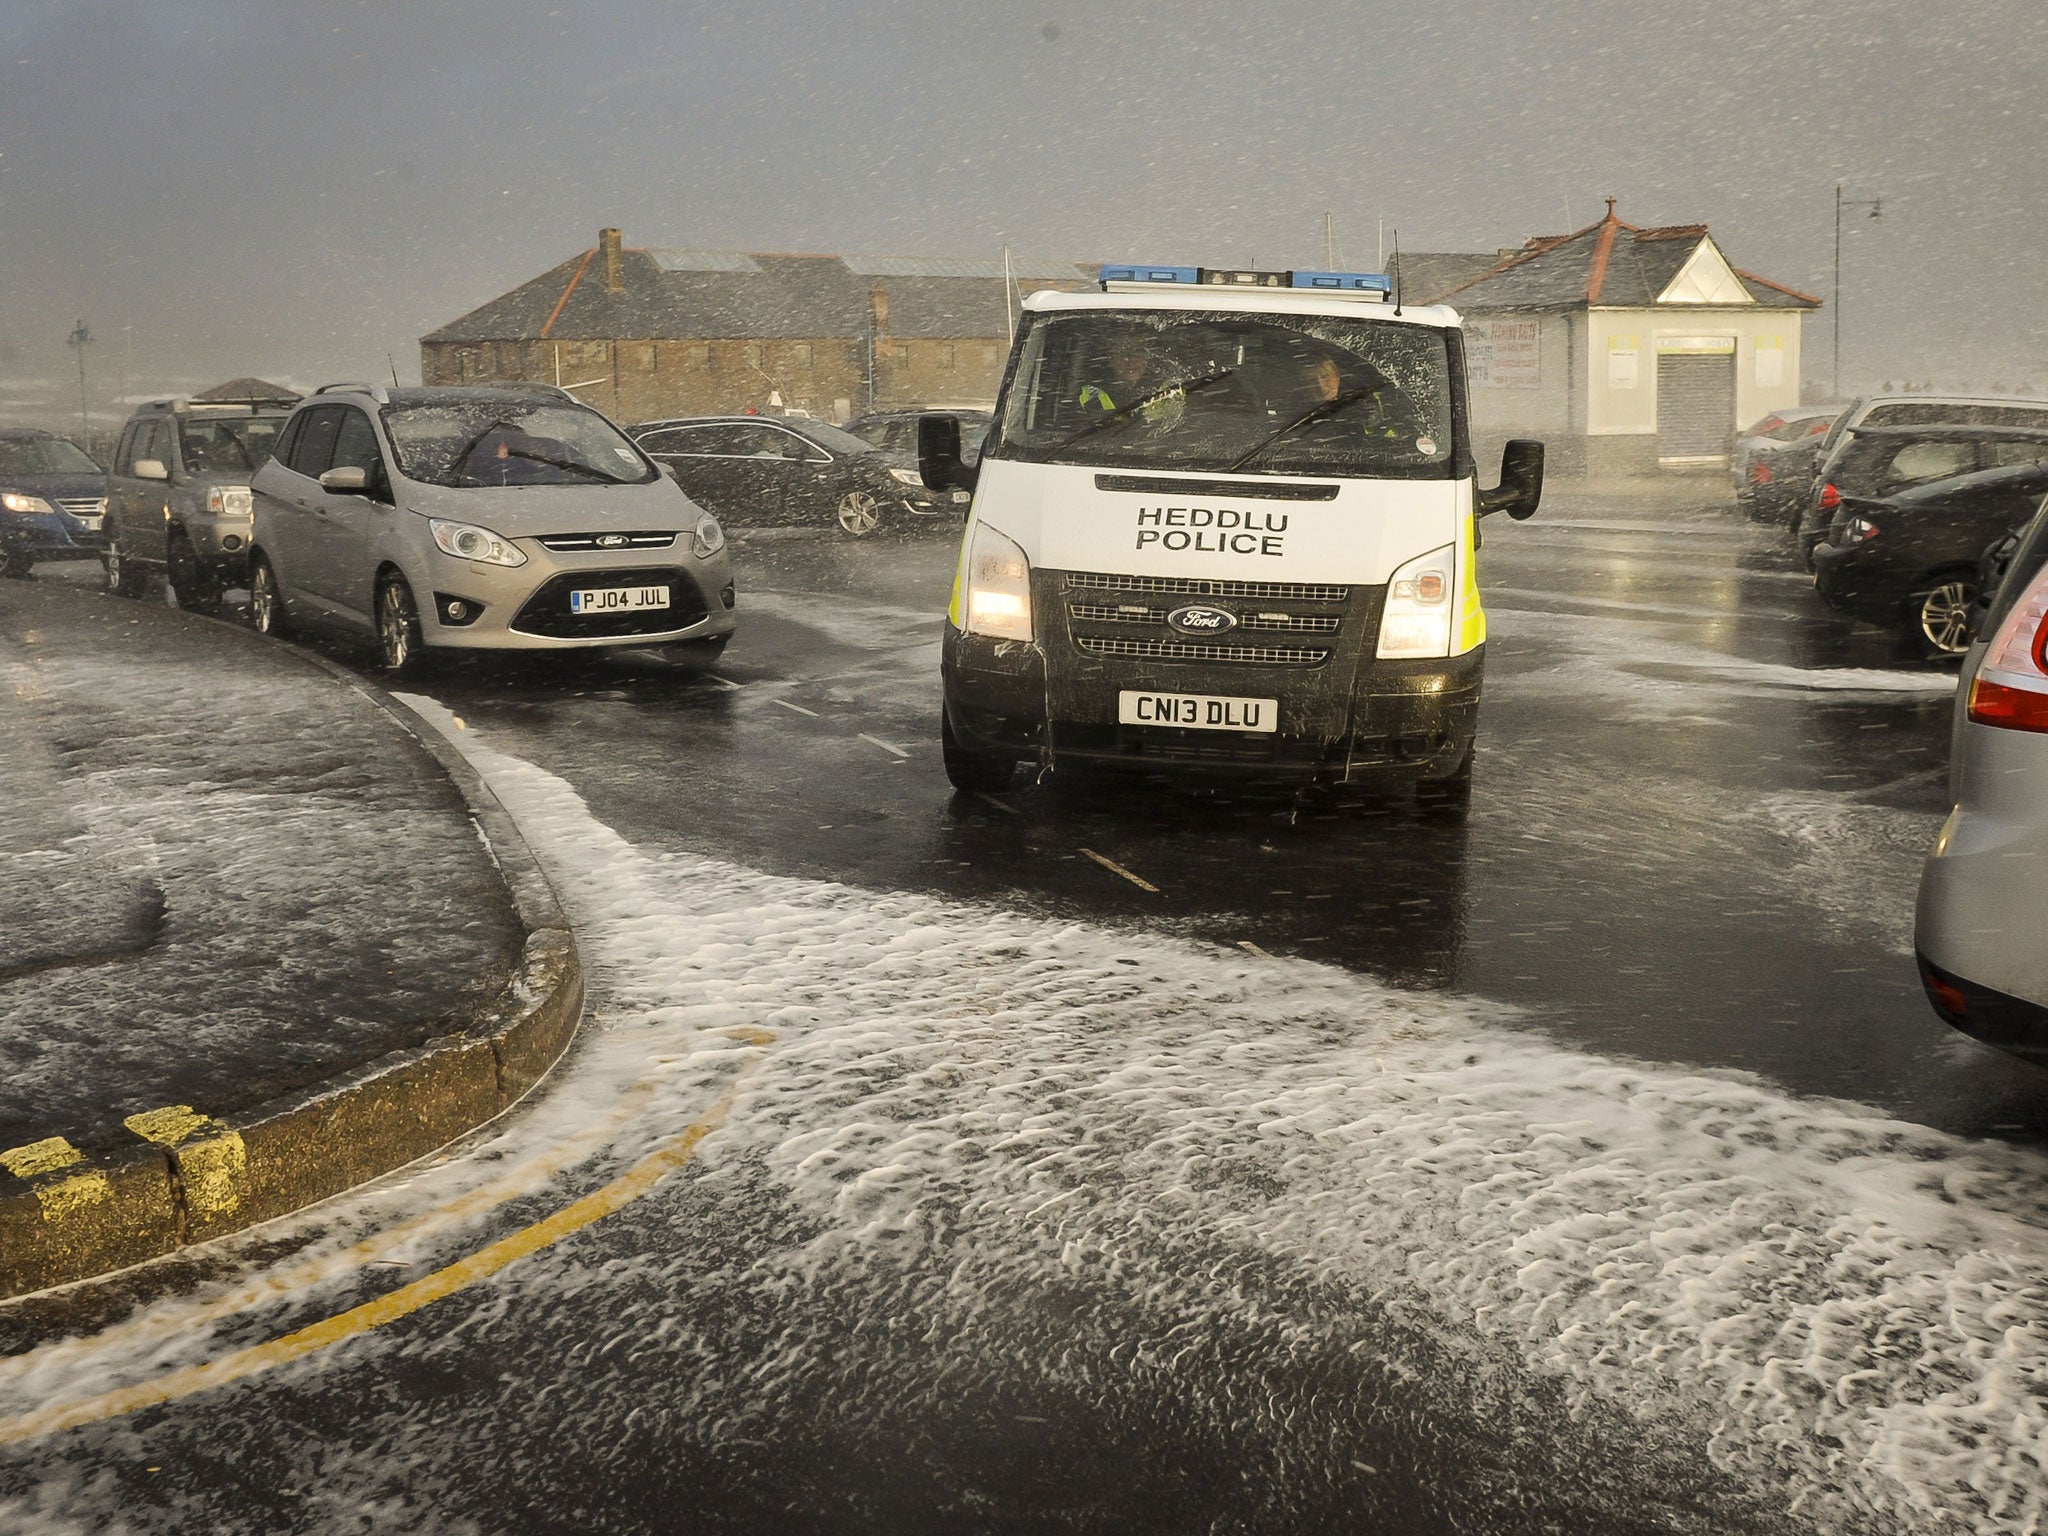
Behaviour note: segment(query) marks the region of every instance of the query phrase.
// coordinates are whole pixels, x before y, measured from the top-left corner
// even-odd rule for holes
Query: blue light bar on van
[[[1291,272],[1291,288],[1375,293],[1383,296],[1391,294],[1392,284],[1390,277],[1382,274],[1308,271]]]
[[[1123,282],[1177,284],[1194,284],[1200,281],[1200,269],[1192,266],[1158,266],[1127,264],[1109,264],[1101,267],[1100,280],[1105,285],[1111,282]]]

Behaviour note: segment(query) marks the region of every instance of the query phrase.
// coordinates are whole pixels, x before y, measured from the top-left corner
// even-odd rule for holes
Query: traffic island
[[[582,1013],[578,951],[548,884],[509,818],[466,763],[387,695],[331,662],[211,620],[44,580],[9,586],[1,603],[0,785],[13,809],[0,840],[0,1299],[98,1276],[298,1210],[424,1156],[500,1114],[534,1086],[566,1049]]]

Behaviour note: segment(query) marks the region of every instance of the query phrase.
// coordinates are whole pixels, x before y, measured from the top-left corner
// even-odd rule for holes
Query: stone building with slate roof
[[[1820,300],[1730,265],[1704,224],[1643,228],[1618,219],[1612,198],[1601,221],[1569,235],[1536,238],[1477,273],[1415,298],[1452,305],[1464,316],[1474,429],[1488,455],[1508,436],[1533,436],[1547,441],[1551,464],[1560,471],[1614,474],[1712,466],[1724,462],[1735,429],[1776,409],[1800,403],[1802,319]]]
[[[785,409],[837,420],[871,409],[924,405],[986,405],[996,393],[1007,352],[1014,297],[1041,288],[1079,289],[1093,285],[1094,271],[1072,263],[1011,258],[1008,294],[1002,260],[834,256],[624,247],[618,229],[604,229],[596,246],[421,338],[422,381],[430,385],[522,380],[558,383],[623,424],[666,416]]]

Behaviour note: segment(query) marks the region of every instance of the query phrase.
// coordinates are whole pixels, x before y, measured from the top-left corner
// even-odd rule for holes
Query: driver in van
[[[1109,340],[1107,360],[1109,375],[1106,380],[1084,384],[1079,393],[1078,402],[1083,409],[1108,413],[1128,408],[1159,388],[1162,382],[1145,335],[1136,329],[1118,330]]]
[[[1379,370],[1365,364],[1365,378],[1346,391],[1338,361],[1328,353],[1313,355],[1304,369],[1300,409],[1310,413],[1331,406],[1347,393],[1356,403],[1349,415],[1368,438],[1397,440],[1416,436],[1418,415],[1408,396]]]

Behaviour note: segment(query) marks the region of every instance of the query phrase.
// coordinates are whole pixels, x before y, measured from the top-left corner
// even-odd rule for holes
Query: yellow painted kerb
[[[126,1117],[123,1124],[138,1136],[175,1152],[187,1211],[202,1221],[232,1213],[240,1204],[239,1188],[247,1172],[246,1148],[238,1133],[182,1104]]]
[[[104,1173],[89,1167],[79,1167],[84,1161],[83,1154],[61,1135],[0,1152],[0,1165],[19,1178],[38,1181],[33,1186],[45,1221],[57,1220],[80,1209],[106,1201],[111,1195]],[[67,1169],[78,1169],[62,1178],[48,1177]]]

